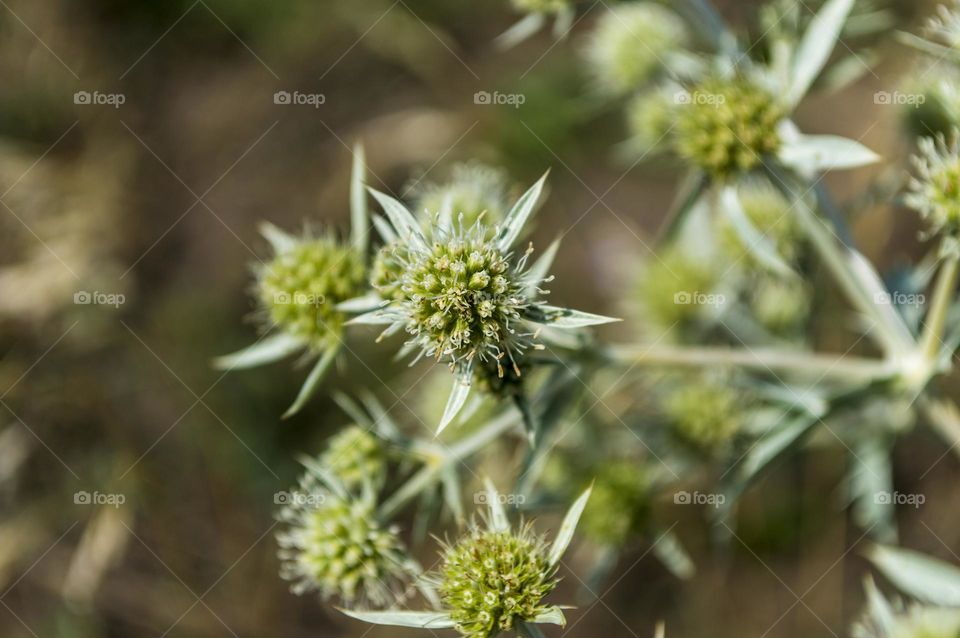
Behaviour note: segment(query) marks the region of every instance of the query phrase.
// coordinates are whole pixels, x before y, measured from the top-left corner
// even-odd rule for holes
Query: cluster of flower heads
[[[334,438],[326,451],[317,458],[304,461],[307,468],[295,490],[278,494],[282,506],[278,517],[287,527],[277,535],[280,551],[282,577],[293,582],[292,589],[297,595],[316,590],[324,599],[336,598],[345,605],[384,606],[392,604],[404,593],[405,583],[418,574],[418,567],[407,554],[396,528],[382,521],[377,509],[376,482],[380,483],[385,472],[385,455],[381,444],[375,437],[357,425],[344,430]]]

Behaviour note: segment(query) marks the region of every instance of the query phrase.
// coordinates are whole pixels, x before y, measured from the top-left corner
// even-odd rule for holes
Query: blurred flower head
[[[699,379],[683,383],[666,394],[662,402],[662,411],[679,437],[705,451],[712,453],[722,453],[741,428],[744,414],[744,398],[741,392],[721,380]]]
[[[649,481],[645,468],[635,460],[615,460],[601,464],[594,482],[590,502],[583,514],[581,528],[585,538],[604,546],[621,547],[636,533],[646,517],[650,502],[648,493]]]
[[[292,336],[303,340],[317,351],[338,343],[346,317],[335,308],[339,303],[358,296],[366,286],[366,271],[362,257],[354,248],[342,244],[328,234],[318,237],[307,235],[294,240],[257,271],[257,296],[272,325]]]
[[[684,46],[688,38],[685,24],[673,11],[653,2],[633,2],[613,6],[599,18],[586,50],[586,58],[592,72],[603,90],[616,94],[625,94],[642,88],[667,61],[672,52]]]
[[[782,145],[778,128],[786,112],[772,92],[753,79],[741,75],[730,78],[716,78],[708,79],[677,95],[678,108],[675,133],[675,144],[677,152],[682,158],[701,168],[715,178],[723,179],[746,172],[758,166],[764,156],[775,153]]]
[[[908,205],[918,211],[929,224],[933,233],[945,230],[954,234],[960,227],[960,143],[958,143],[958,132],[955,128],[948,142],[944,136],[922,138],[918,143],[920,153],[913,158],[915,176],[910,180],[909,187],[905,200]]]
[[[277,535],[282,578],[293,581],[292,591],[299,594],[317,590],[324,599],[337,598],[347,605],[386,606],[396,601],[402,592],[404,580],[414,572],[395,529],[383,526],[377,517],[375,497],[369,489],[356,496],[328,489],[310,469],[300,482],[299,490],[289,493],[278,517],[288,527]]]
[[[367,482],[374,487],[380,486],[386,474],[386,456],[384,448],[379,439],[361,426],[353,425],[342,430],[331,439],[326,450],[319,458],[320,465],[330,471],[349,491],[361,487]]]
[[[767,180],[750,179],[742,181],[738,190],[739,201],[745,215],[753,227],[774,245],[779,256],[788,262],[793,262],[799,255],[802,235],[795,221],[791,205],[782,194],[778,191]],[[734,262],[751,267],[758,266],[754,252],[746,245],[743,238],[736,230],[726,216],[720,216],[720,246]]]
[[[655,148],[668,137],[673,125],[675,114],[674,92],[664,88],[656,88],[641,93],[630,100],[626,108],[627,127],[631,136],[631,142],[641,154]]]
[[[478,162],[455,164],[451,171],[450,179],[442,183],[418,182],[412,189],[414,194],[413,211],[416,215],[421,216],[425,225],[434,224],[436,215],[448,209],[453,221],[462,223],[465,227],[471,227],[483,216],[484,222],[491,230],[504,219],[509,208],[508,191],[509,179],[504,171]]]

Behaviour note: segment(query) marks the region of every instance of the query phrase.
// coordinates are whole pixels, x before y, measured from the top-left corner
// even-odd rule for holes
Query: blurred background
[[[314,453],[348,418],[323,397],[294,419],[279,420],[306,372],[284,364],[226,375],[211,368],[210,359],[252,341],[251,265],[270,254],[256,227],[263,219],[294,231],[309,221],[347,229],[351,146],[364,142],[373,187],[402,196],[413,179],[442,179],[455,162],[476,158],[504,168],[522,186],[551,168],[550,193],[532,240],[540,246],[564,232],[551,302],[615,315],[623,302],[623,273],[648,254],[678,185],[678,172],[669,166],[626,162],[614,150],[626,134],[619,109],[593,96],[581,62],[582,36],[602,7],[587,11],[564,42],[544,33],[507,52],[493,47],[493,39],[519,18],[506,1],[469,3],[414,0],[341,2],[241,0],[8,0],[0,3],[0,456],[0,635],[84,638],[140,636],[377,636],[418,635],[354,623],[311,596],[295,597],[277,574],[274,494],[296,481],[298,452]],[[640,544],[626,552],[596,599],[569,613],[572,625],[549,635],[649,636],[662,617],[671,636],[842,636],[862,605],[860,536],[834,491],[843,474],[842,453],[791,456],[746,496],[736,542],[718,548],[705,519],[689,508],[670,513],[699,568],[696,579],[679,582]],[[858,138],[888,159],[881,167],[827,178],[842,201],[852,197],[878,173],[902,171],[908,147],[898,109],[874,103],[875,91],[901,87],[910,56],[890,38],[879,47],[879,66],[842,92],[812,97],[797,117],[804,130]],[[895,477],[902,492],[926,494],[924,507],[901,512],[901,542],[954,562],[960,549],[958,463],[937,438],[918,432],[898,446]],[[350,342],[349,373],[331,375],[330,389],[371,388],[400,420],[420,424],[408,411],[432,390],[370,339]],[[853,221],[864,252],[886,269],[919,255],[915,220],[896,207],[875,206]],[[925,2],[889,2],[898,29],[913,29],[933,7]],[[754,16],[758,2],[729,0],[716,4],[737,25]],[[522,105],[485,104],[477,92],[523,94]],[[829,317],[818,330],[818,343],[837,346]],[[570,601],[577,579],[566,573],[561,587]],[[422,560],[432,565],[433,547],[427,543]]]

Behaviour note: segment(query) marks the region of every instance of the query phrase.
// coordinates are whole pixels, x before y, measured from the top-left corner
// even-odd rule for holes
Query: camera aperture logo
[[[274,93],[273,100],[274,104],[279,105],[310,106],[318,110],[321,105],[326,104],[326,96],[322,93],[306,93],[298,91],[288,92],[290,91],[281,90]]]
[[[699,91],[692,92],[685,90],[680,90],[674,94],[674,103],[678,105],[703,105],[719,107],[726,103],[726,96],[721,94]]]
[[[478,105],[503,105],[512,106],[518,109],[526,102],[526,96],[521,93],[502,93],[498,91],[491,92],[485,91],[479,91],[474,94],[474,103]]]
[[[717,508],[721,507],[726,501],[726,497],[724,494],[702,493],[698,491],[691,492],[683,491],[679,491],[674,494],[673,500],[676,505],[705,505]]]
[[[920,307],[926,303],[926,296],[921,293],[906,293],[898,291],[892,292],[880,292],[875,294],[874,302],[879,305],[906,306]]]
[[[117,109],[126,102],[126,96],[122,93],[105,93],[98,91],[78,91],[74,93],[73,100],[75,105],[87,105],[110,106]]]
[[[325,296],[321,294],[316,294],[297,291],[293,293],[281,292],[274,294],[274,303],[278,305],[317,306],[321,306],[325,304]]]
[[[899,91],[887,92],[889,91],[879,91],[874,94],[874,102],[876,105],[891,106],[908,106],[916,109],[923,105],[927,100],[926,95],[919,93],[907,93]]]
[[[79,305],[87,305],[110,306],[117,308],[125,303],[125,296],[121,293],[109,293],[97,291],[78,291],[74,293],[74,304]]]
[[[102,493],[98,491],[91,492],[85,491],[79,491],[74,494],[73,501],[75,505],[86,505],[109,506],[117,508],[126,503],[126,496],[121,493]]]
[[[516,507],[521,506],[526,502],[526,497],[522,494],[498,494],[494,495],[500,505],[512,506]],[[474,493],[474,505],[487,505],[491,504],[489,492],[484,491]]]

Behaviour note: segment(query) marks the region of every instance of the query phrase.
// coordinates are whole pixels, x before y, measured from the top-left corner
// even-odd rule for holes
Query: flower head
[[[727,447],[733,437],[741,428],[744,412],[742,395],[729,385],[715,380],[705,380],[698,383],[690,383],[681,385],[667,394],[662,405],[664,413],[679,436],[703,450],[717,452]]]
[[[637,147],[640,153],[645,153],[655,148],[667,138],[673,126],[676,105],[674,94],[663,88],[657,88],[638,95],[627,104],[626,111],[627,126],[631,136],[631,143]]]
[[[681,334],[695,327],[704,317],[704,312],[713,309],[700,301],[717,287],[718,272],[704,261],[692,256],[679,245],[675,245],[646,262],[636,282],[636,296],[632,303],[643,325],[650,326],[660,334],[664,331],[676,330]]]
[[[754,180],[744,180],[738,191],[738,199],[746,217],[754,228],[765,238],[769,239],[779,256],[788,262],[793,262],[799,255],[801,234],[795,220],[791,205],[768,181]],[[726,216],[721,216],[720,221],[720,244],[726,254],[737,262],[743,261],[750,266],[758,266],[754,254]]]
[[[380,486],[386,474],[386,454],[380,441],[366,429],[354,424],[342,430],[331,439],[326,450],[319,458],[320,465],[329,471],[349,490],[361,487],[367,482],[374,487]]]
[[[491,229],[503,221],[509,208],[509,203],[507,199],[508,180],[504,171],[476,162],[455,164],[452,169],[450,179],[442,183],[417,183],[414,189],[413,212],[422,217],[424,225],[429,225],[435,222],[437,214],[449,208],[452,220],[470,228],[483,216],[486,226]]]
[[[605,90],[615,94],[625,94],[637,90],[647,83],[663,64],[666,56],[684,45],[688,38],[686,27],[682,20],[671,10],[652,2],[633,2],[612,7],[599,19],[586,51],[586,58],[601,87]]]
[[[590,503],[584,512],[581,526],[584,537],[604,546],[621,547],[638,531],[638,527],[643,523],[649,510],[650,504],[648,489],[650,478],[645,468],[634,460],[625,460],[619,459],[602,465],[595,480]]]
[[[920,154],[913,158],[916,174],[909,183],[909,191],[905,199],[906,203],[920,213],[923,218],[927,220],[933,233],[946,230],[950,233],[956,233],[960,228],[960,144],[955,130],[949,142],[942,135],[935,138],[924,138],[919,141]]]
[[[679,110],[676,121],[675,146],[679,155],[719,179],[746,172],[758,166],[764,156],[775,153],[782,142],[777,128],[787,112],[773,93],[746,75],[732,78],[716,78],[707,80],[689,90],[678,94]]]
[[[365,287],[366,271],[362,257],[352,247],[341,244],[331,236],[297,238],[288,248],[279,253],[258,272],[257,296],[271,323],[289,335],[302,339],[319,351],[338,341],[346,316],[335,308],[338,303],[358,296]]]
[[[384,526],[378,519],[375,499],[370,489],[357,496],[329,489],[313,471],[308,471],[301,480],[299,490],[287,494],[278,518],[289,526],[277,536],[280,548],[281,576],[293,582],[292,590],[298,594],[317,590],[323,598],[338,598],[348,605],[354,604],[384,606],[396,601],[401,592],[404,579],[412,575],[413,569],[395,529]]]
[[[446,548],[443,554],[443,563],[440,569],[441,581],[438,589],[443,606],[450,611],[450,615],[460,633],[471,638],[489,638],[503,631],[513,630],[518,620],[533,619],[548,609],[542,600],[557,586],[556,567],[549,564],[548,557],[548,545],[544,539],[535,535],[529,525],[523,525],[519,531],[495,531],[477,527],[454,545]]]

